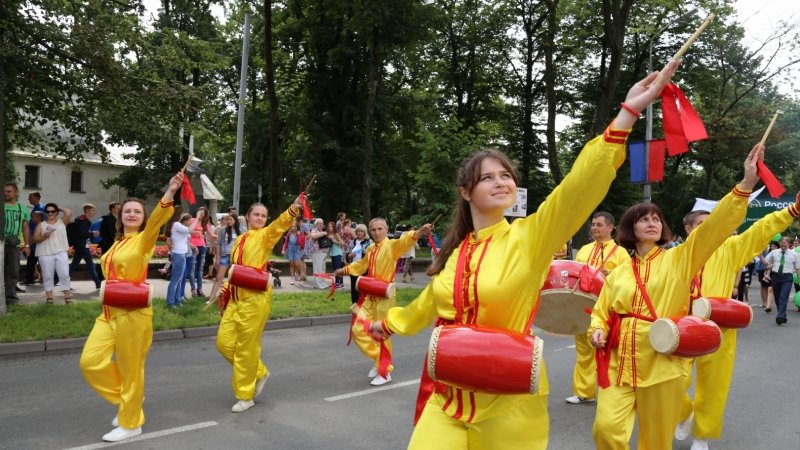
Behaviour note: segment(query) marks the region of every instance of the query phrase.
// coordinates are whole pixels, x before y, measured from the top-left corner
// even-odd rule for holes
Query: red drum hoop
[[[393,298],[395,294],[395,284],[377,279],[372,277],[360,276],[356,282],[356,290],[360,293],[385,298]]]
[[[232,264],[228,273],[229,283],[235,286],[250,290],[262,292],[267,291],[269,287],[269,273],[260,269],[249,266],[237,264]]]
[[[539,380],[542,361],[543,341],[535,336],[523,334],[503,328],[457,324],[436,327],[431,335],[426,366],[429,377],[433,380],[456,387],[473,391],[497,394],[536,394],[539,390]]]
[[[146,282],[137,283],[129,281],[119,280],[105,280],[101,283],[100,294],[100,298],[103,305],[128,309],[135,309],[148,307],[152,306],[153,286]]]
[[[601,271],[579,262],[567,260],[556,260],[551,263],[547,277],[542,287],[539,310],[534,325],[548,332],[566,335],[574,335],[585,334],[590,324],[590,314],[586,312],[591,311],[601,291],[605,278]]]
[[[715,322],[692,316],[685,316],[678,318],[661,318],[654,321],[650,328],[649,335],[650,344],[656,352],[673,356],[691,358],[710,354],[716,351],[721,344],[721,331]]]
[[[698,317],[714,321],[720,328],[731,328],[736,329],[745,328],[751,324],[753,317],[753,312],[751,307],[747,304],[734,299],[716,298],[710,298],[702,297],[693,301],[692,306],[692,315]]]

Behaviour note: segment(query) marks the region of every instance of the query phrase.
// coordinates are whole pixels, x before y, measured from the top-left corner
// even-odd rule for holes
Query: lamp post
[[[647,203],[651,202],[651,185],[648,178],[649,173],[650,143],[652,139],[653,127],[653,108],[651,102],[646,109],[646,134],[644,162],[645,162],[645,183],[643,187],[643,202]],[[648,74],[652,73],[653,69],[653,63],[652,59],[653,49],[653,43],[656,38],[660,36],[663,32],[676,25],[684,20],[694,16],[697,12],[697,8],[694,8],[673,20],[655,33],[654,33],[649,42]]]

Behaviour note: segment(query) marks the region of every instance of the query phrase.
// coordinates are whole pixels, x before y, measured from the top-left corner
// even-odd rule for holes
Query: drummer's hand
[[[605,276],[607,277],[608,276],[610,272],[606,269],[601,269],[601,273]]]
[[[748,155],[744,163],[744,178],[739,184],[741,188],[748,191],[752,191],[759,179],[757,172],[757,163],[759,160],[763,161],[765,147],[763,144],[757,143],[752,149]]]
[[[170,179],[166,193],[173,194],[181,187],[182,187],[185,176],[184,172],[179,172]]]
[[[738,288],[733,288],[732,293],[732,298],[734,299],[738,297]]]
[[[592,346],[596,348],[604,348],[606,341],[606,336],[604,330],[600,329],[596,329],[593,333],[591,343]]]
[[[369,327],[369,331],[372,338],[376,340],[384,340],[390,338],[383,330],[380,321],[372,322]]]
[[[338,269],[336,269],[333,274],[334,277],[339,276],[343,276],[344,274],[344,269],[342,268]]]
[[[430,223],[426,223],[426,224],[419,228],[415,233],[415,239],[418,239],[429,234],[430,234],[431,231],[433,227]]]
[[[295,208],[295,212],[300,213],[303,209],[303,198],[305,197],[305,193],[300,193],[302,194],[298,195],[291,206]]]
[[[658,77],[659,72],[653,72],[632,86],[629,90],[626,97],[625,102],[631,108],[639,112],[643,111],[652,101],[658,98],[664,88],[670,81],[677,69],[680,62],[679,60],[671,60],[661,71],[662,77]],[[633,115],[625,109],[621,109],[615,120],[614,128],[623,130],[630,129],[638,118]]]

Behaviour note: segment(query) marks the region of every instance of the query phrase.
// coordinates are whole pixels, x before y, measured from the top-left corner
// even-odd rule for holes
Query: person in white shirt
[[[777,308],[776,322],[779,326],[787,322],[786,311],[789,296],[791,292],[793,280],[793,273],[797,273],[800,277],[800,254],[790,250],[789,245],[790,242],[788,237],[782,237],[780,241],[780,248],[770,252],[765,259],[767,266],[766,266],[764,278],[770,280]]]
[[[38,224],[33,236],[33,240],[36,244],[36,256],[39,260],[41,268],[43,283],[47,304],[53,304],[54,274],[58,273],[60,287],[63,291],[66,305],[72,303],[70,285],[69,266],[67,254],[69,248],[66,230],[66,224],[70,223],[73,214],[68,208],[61,209],[54,203],[48,203],[45,208],[46,219]],[[62,219],[58,218],[59,212],[63,212]]]
[[[187,255],[190,247],[189,240],[191,232],[188,227],[193,217],[189,214],[183,214],[180,220],[173,223],[170,229],[171,233],[169,237],[172,243],[171,255],[172,269],[167,295],[167,308],[176,308],[182,303],[183,299],[179,294],[180,290],[180,284],[186,282],[183,278]]]

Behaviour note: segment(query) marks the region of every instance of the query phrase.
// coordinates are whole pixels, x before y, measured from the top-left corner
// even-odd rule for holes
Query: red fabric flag
[[[438,256],[439,251],[436,246],[435,243],[433,236],[430,232],[427,236],[429,245],[434,256]]]
[[[786,191],[782,184],[766,165],[760,159],[757,163],[757,173],[760,178],[767,188],[771,197],[774,198],[778,198]]]
[[[688,143],[706,139],[708,135],[701,119],[680,88],[673,83],[669,83],[662,92],[662,118],[667,150],[672,157],[688,151]]]
[[[309,220],[313,218],[312,212],[307,200],[307,197],[304,192],[301,193],[302,200],[303,212],[303,216],[304,218]]]
[[[184,176],[183,183],[180,196],[181,200],[186,200],[192,205],[196,203],[196,199],[192,188],[189,179],[188,175]]]
[[[662,139],[658,140],[653,140],[649,143],[650,156],[649,154],[648,182],[659,182],[663,181],[664,175],[664,168],[666,153],[666,141]]]

